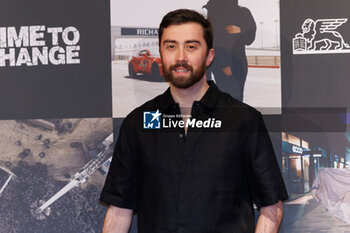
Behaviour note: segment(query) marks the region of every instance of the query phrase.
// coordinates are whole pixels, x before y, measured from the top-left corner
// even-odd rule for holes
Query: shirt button
[[[183,133],[180,133],[179,136],[179,138],[183,138],[184,137]]]

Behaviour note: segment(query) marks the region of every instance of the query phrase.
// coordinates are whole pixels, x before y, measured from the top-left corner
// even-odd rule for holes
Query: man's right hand
[[[228,25],[230,26],[226,26],[225,29],[228,34],[236,34],[241,33],[241,28],[239,26],[233,25]]]
[[[106,213],[102,233],[128,233],[131,224],[133,213],[133,211],[129,209],[120,208],[115,206],[110,205]]]

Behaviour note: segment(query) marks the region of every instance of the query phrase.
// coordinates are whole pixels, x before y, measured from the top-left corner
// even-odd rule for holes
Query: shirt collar
[[[220,92],[218,88],[214,82],[212,81],[208,81],[209,87],[208,89],[204,95],[199,102],[200,102],[209,109],[212,110],[214,110],[217,100],[218,97]]]
[[[215,105],[220,92],[218,88],[213,81],[208,81],[209,87],[205,94],[204,95],[199,102],[209,109],[214,110]],[[159,98],[158,102],[160,107],[163,111],[170,107],[171,106],[173,106],[177,104],[172,97],[170,90],[170,88],[169,88],[162,94],[161,98]]]
[[[170,86],[158,99],[157,104],[162,112],[163,112],[172,106],[175,106],[176,104],[176,103],[173,99],[170,90]]]

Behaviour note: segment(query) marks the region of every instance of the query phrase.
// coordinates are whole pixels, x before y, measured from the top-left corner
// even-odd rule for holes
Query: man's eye
[[[186,47],[190,50],[195,50],[196,48],[197,47],[193,45],[189,45]]]
[[[170,49],[174,49],[175,47],[175,45],[168,45],[167,48]]]

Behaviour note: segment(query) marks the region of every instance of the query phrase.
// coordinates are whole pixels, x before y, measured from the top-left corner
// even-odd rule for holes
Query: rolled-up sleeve
[[[115,148],[108,174],[100,197],[100,201],[104,202],[104,203],[122,208],[132,209],[132,210],[136,211],[138,207],[137,200],[137,149],[136,134],[131,124],[125,119],[122,124],[120,130],[118,139]]]
[[[255,201],[258,207],[268,206],[276,203],[280,200],[284,200],[288,199],[288,195],[273,148],[271,141],[262,117],[260,113],[258,113],[256,118],[252,124],[252,130],[249,142],[249,162],[252,173],[251,175]]]

